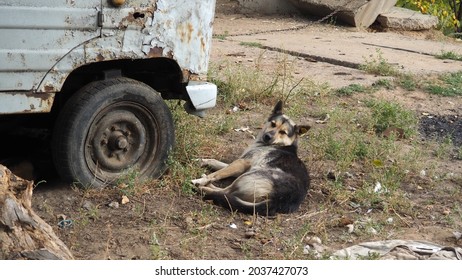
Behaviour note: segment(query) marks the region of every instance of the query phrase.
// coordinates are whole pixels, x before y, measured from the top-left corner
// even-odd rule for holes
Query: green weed
[[[418,86],[418,85],[414,76],[410,74],[403,74],[398,76],[398,84],[403,88],[409,91],[415,91]]]
[[[426,84],[428,85],[425,87],[426,91],[432,94],[444,96],[462,96],[462,72],[455,72],[457,73],[442,74],[438,79],[431,82]]]
[[[255,42],[241,42],[240,45],[243,46],[250,47],[259,48],[263,48],[263,45],[261,43]]]
[[[442,51],[441,53],[435,56],[436,58],[443,59],[447,59],[451,60],[462,61],[462,55],[456,53],[452,51]]]
[[[418,120],[414,113],[406,109],[402,106],[396,103],[386,101],[374,100],[370,100],[365,103],[372,109],[372,121],[373,127],[376,133],[380,133],[384,132],[388,128],[394,128],[403,129],[405,137],[411,137],[417,133],[417,124]]]
[[[358,84],[352,84],[338,89],[336,90],[336,94],[339,96],[350,96],[354,94],[355,93],[362,93],[366,91],[367,90],[365,86]]]
[[[365,59],[365,64],[361,65],[359,69],[371,74],[382,76],[397,76],[399,75],[399,71],[384,58],[382,53],[378,48],[376,51],[376,56],[371,55],[369,59]]]

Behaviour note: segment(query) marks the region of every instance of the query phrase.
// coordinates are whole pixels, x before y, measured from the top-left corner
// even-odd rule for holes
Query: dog
[[[278,213],[291,213],[298,210],[306,196],[310,183],[309,173],[304,163],[297,155],[297,146],[298,138],[310,129],[310,125],[297,125],[282,112],[283,102],[279,100],[253,143],[246,149],[238,159],[229,164],[224,163],[214,159],[201,159],[201,165],[206,166],[216,171],[208,175],[204,175],[200,178],[191,181],[202,192],[204,200],[211,200],[217,205],[227,208],[231,211],[236,211],[248,214],[255,214],[267,216],[274,216]],[[224,188],[217,187],[212,183],[230,177],[237,177],[230,185]]]

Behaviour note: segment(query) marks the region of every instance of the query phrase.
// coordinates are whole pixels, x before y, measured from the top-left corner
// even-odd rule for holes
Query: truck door
[[[46,0],[41,1],[31,0],[0,0],[0,91],[35,91],[43,78],[49,71],[68,72],[72,70],[72,57],[66,56],[70,51],[75,50],[85,42],[100,35],[101,16],[101,0]],[[67,59],[69,63],[59,63],[61,69],[52,68],[63,59]],[[47,91],[55,91],[52,83]],[[63,81],[56,81],[57,85]]]

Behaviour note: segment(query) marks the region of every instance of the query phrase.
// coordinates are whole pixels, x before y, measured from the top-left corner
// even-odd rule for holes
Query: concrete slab
[[[356,67],[375,56],[380,52],[383,58],[403,71],[418,74],[425,74],[462,71],[462,62],[458,61],[436,59],[435,55],[450,51],[462,55],[462,43],[444,41],[428,40],[391,32],[375,33],[364,31],[359,31],[354,28],[339,28],[327,25],[304,25],[291,19],[287,23],[282,19],[273,19],[264,24],[260,23],[266,20],[259,18],[240,18],[230,22],[225,19],[216,21],[216,30],[223,30],[222,22],[226,28],[229,40],[234,40],[240,42],[257,42],[264,48],[282,52],[286,52],[328,63],[350,67]],[[238,35],[246,30],[250,31],[245,35]],[[261,34],[257,26],[262,26]]]
[[[389,12],[380,14],[377,18],[377,20],[383,27],[401,30],[407,30],[411,31],[420,30],[426,30],[431,29],[437,27],[439,21],[437,17],[432,15],[424,15],[419,12],[397,7],[393,7]]]
[[[353,26],[361,28],[367,28],[374,22],[379,14],[387,12],[396,4],[397,0],[371,0],[367,1],[361,0],[289,0],[304,13],[317,15],[321,17],[334,13],[334,17]]]

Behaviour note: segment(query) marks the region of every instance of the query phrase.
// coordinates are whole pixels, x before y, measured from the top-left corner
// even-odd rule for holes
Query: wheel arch
[[[96,62],[78,67],[69,74],[64,83],[60,92],[56,94],[55,100],[52,110],[58,112],[63,105],[74,93],[87,84],[94,81],[117,77],[127,77],[145,83],[160,93],[164,99],[183,99],[187,98],[184,86],[189,78],[189,72],[182,70],[175,60],[169,58],[159,57],[160,58],[139,59],[135,60],[129,59],[123,59],[108,61]]]

